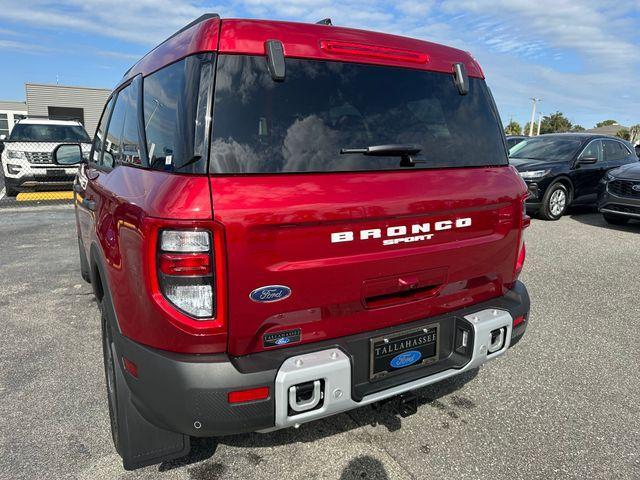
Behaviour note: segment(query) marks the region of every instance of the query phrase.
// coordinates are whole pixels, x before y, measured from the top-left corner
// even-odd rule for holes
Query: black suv
[[[510,163],[515,166],[527,184],[530,195],[526,203],[528,212],[537,213],[546,220],[558,220],[565,212],[569,205],[595,205],[597,201],[598,184],[607,171],[629,163],[638,162],[634,149],[629,142],[613,137],[583,133],[567,133],[565,134],[547,134],[526,139],[510,149]]]
[[[629,164],[607,172],[599,186],[598,206],[606,221],[611,224],[620,225],[627,223],[631,219],[635,219],[640,220],[640,164]]]

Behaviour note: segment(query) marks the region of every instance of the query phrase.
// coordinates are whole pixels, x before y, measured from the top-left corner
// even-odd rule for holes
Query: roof
[[[46,118],[28,118],[26,119],[22,119],[17,123],[24,124],[36,124],[40,125],[44,124],[49,125],[72,125],[74,126],[81,125],[81,122],[74,120],[53,120]]]
[[[586,132],[597,134],[608,135],[615,136],[616,133],[623,129],[627,129],[629,128],[619,124],[614,124],[612,125],[608,125],[600,127],[593,128],[591,129],[587,129]]]
[[[112,91],[110,89],[90,87],[79,86],[63,85],[56,84],[40,83],[30,83],[25,83],[25,88],[34,87],[53,87],[61,89],[85,90],[103,91],[110,92]]]
[[[605,135],[596,133],[584,132],[567,132],[563,133],[557,133],[543,134],[539,136],[529,137],[532,139],[543,137],[560,137],[577,140],[584,141],[601,138],[604,139],[612,139],[620,141],[626,144],[631,145],[629,142],[619,137],[612,135]]]
[[[453,71],[453,63],[464,62],[469,76],[484,78],[483,72],[473,57],[467,52],[438,44],[405,37],[375,32],[326,25],[276,21],[233,19],[221,19],[216,15],[209,14],[202,17],[170,37],[146,55],[125,74],[122,83],[139,74],[147,75],[177,60],[196,53],[213,52],[232,54],[265,55],[265,41],[278,40],[283,43],[285,57],[341,61],[394,66],[449,73]]]
[[[0,101],[0,110],[4,110],[20,112],[27,112],[27,107],[26,102],[22,101]]]

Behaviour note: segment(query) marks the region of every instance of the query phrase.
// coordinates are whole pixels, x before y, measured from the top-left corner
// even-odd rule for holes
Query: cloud
[[[54,49],[31,43],[0,39],[0,49],[16,51],[23,53],[30,54],[41,54],[54,51]]]
[[[97,50],[94,52],[98,55],[105,57],[116,58],[126,60],[135,61],[139,60],[142,56],[142,54],[133,54],[121,52],[113,51],[101,50]]]
[[[313,22],[329,16],[336,25],[376,30],[424,39],[471,51],[481,62],[503,115],[514,113],[524,120],[531,96],[544,97],[543,112],[561,110],[570,116],[575,114],[585,123],[597,116],[634,117],[640,110],[640,101],[634,94],[640,73],[640,37],[637,26],[640,21],[640,1],[598,0],[440,0],[280,0],[230,0],[212,5],[199,0],[61,0],[31,0],[28,6],[22,0],[5,0],[0,11],[0,20],[5,23],[0,30],[0,48],[39,54],[54,48],[62,54],[70,49],[52,40],[51,47],[18,42],[14,35],[27,29],[62,33],[61,38],[71,38],[68,32],[89,34],[104,43],[78,50],[77,55],[90,53],[134,62],[139,56],[137,52],[147,50],[203,13],[218,12],[224,17],[258,17]],[[105,49],[104,39],[116,40]]]
[[[125,1],[121,0],[110,1],[104,0],[70,0],[54,3],[42,0],[32,0],[27,7],[23,2],[15,1],[3,2],[10,3],[0,10],[0,19],[25,25],[42,27],[59,31],[75,31],[92,33],[104,37],[109,37],[140,44],[154,45],[197,17],[212,10],[184,0],[160,0],[156,1],[146,0]]]
[[[467,16],[471,15],[498,20],[503,27],[499,32],[483,30],[487,35],[485,43],[498,48],[505,44],[504,40],[507,35],[512,42],[533,43],[547,48],[572,50],[588,61],[596,63],[602,67],[611,66],[617,67],[636,63],[640,61],[640,50],[635,42],[631,40],[636,34],[637,22],[631,22],[626,18],[630,10],[621,2],[584,0],[577,2],[570,0],[539,0],[534,2],[529,0],[458,0],[442,2],[443,10],[453,13],[465,12]],[[478,30],[482,31],[481,26],[477,25]]]

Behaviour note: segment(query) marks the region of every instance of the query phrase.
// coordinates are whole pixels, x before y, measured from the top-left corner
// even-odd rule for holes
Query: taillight
[[[525,229],[529,227],[531,223],[531,217],[527,214],[526,203],[526,198],[528,198],[528,193],[527,195],[522,201],[522,229]]]
[[[163,230],[160,235],[158,258],[158,274],[160,287],[165,297],[177,308],[184,313],[197,319],[210,319],[215,316],[214,282],[215,278],[213,266],[214,262],[211,235],[209,231],[195,230]]]
[[[530,218],[526,212],[526,196],[522,198],[521,226],[522,232],[521,231],[520,245],[514,271],[515,276],[516,280],[522,271],[526,257],[526,247],[524,239],[524,229],[530,226]]]
[[[522,271],[524,264],[526,256],[526,243],[522,242],[518,256],[515,269],[515,277],[517,278],[520,274]]]

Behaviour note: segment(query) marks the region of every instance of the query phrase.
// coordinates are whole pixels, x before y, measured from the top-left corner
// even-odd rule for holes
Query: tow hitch
[[[398,410],[401,416],[401,417],[405,418],[416,413],[418,404],[417,397],[413,392],[406,392],[408,393],[401,394],[398,398],[399,401],[398,406]]]

